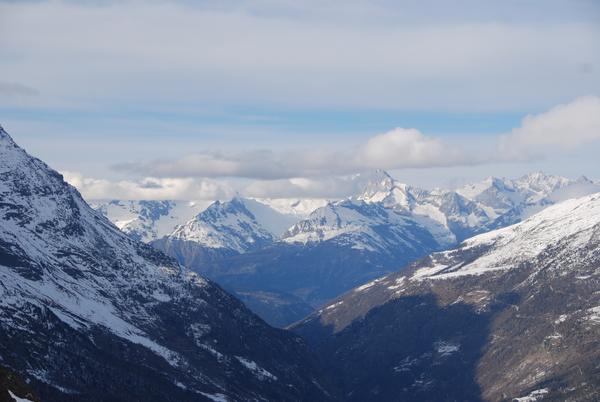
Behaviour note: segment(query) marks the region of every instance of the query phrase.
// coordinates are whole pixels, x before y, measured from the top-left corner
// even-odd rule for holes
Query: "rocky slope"
[[[39,402],[40,399],[27,383],[17,374],[0,366],[0,402]]]
[[[183,268],[160,252],[127,236],[110,223],[102,214],[89,207],[74,188],[64,182],[62,176],[18,147],[4,130],[0,130],[0,362],[27,380],[44,401],[91,401],[308,400],[328,400],[333,398],[314,358],[300,338],[287,332],[271,328],[218,286]]]
[[[471,238],[453,250],[433,254],[402,271],[365,284],[344,295],[294,327],[295,331],[304,336],[323,354],[349,401],[390,400],[415,401],[513,401],[594,401],[600,398],[600,220],[600,193],[552,206],[518,224]]]

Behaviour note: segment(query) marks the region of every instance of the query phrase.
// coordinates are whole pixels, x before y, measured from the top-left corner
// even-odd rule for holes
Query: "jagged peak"
[[[574,181],[577,183],[594,183],[594,181],[590,179],[585,175],[581,175]]]
[[[548,174],[542,171],[535,171],[524,175],[520,177],[517,181],[535,183],[552,181],[563,180],[568,180],[561,176],[554,175]]]
[[[491,187],[503,187],[506,185],[507,179],[494,176],[489,176],[485,178],[483,182],[487,184]]]
[[[406,192],[408,186],[404,184],[398,183],[386,172],[380,169],[375,169],[375,170],[363,172],[352,176],[352,179],[355,183],[357,196],[353,198],[362,199],[371,199],[374,197],[379,199],[392,192],[395,187],[399,187]]]
[[[12,138],[4,128],[0,125],[0,144],[4,144],[14,146],[16,146],[16,144]]]

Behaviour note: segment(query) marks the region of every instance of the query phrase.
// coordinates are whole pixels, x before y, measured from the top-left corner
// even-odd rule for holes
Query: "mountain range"
[[[378,170],[349,177],[357,193],[342,200],[299,199],[289,200],[250,199],[239,197],[224,202],[217,201],[182,224],[181,205],[187,205],[187,215],[197,213],[196,203],[188,201],[127,201],[93,202],[95,206],[134,238],[146,240],[184,265],[214,280],[239,297],[251,308],[271,324],[285,326],[297,320],[329,300],[362,283],[394,271],[432,252],[449,248],[474,235],[513,224],[549,206],[566,199],[600,191],[600,184],[584,177],[574,180],[536,172],[514,180],[491,178],[454,189],[425,190],[398,182],[384,171]],[[123,214],[114,212],[114,205],[126,205],[144,205],[139,215],[129,215],[127,220],[122,219]],[[146,225],[139,222],[152,222],[147,232],[138,231]],[[172,231],[166,234],[164,221],[172,224]],[[172,206],[173,215],[165,206]],[[153,220],[147,217],[161,217]]]

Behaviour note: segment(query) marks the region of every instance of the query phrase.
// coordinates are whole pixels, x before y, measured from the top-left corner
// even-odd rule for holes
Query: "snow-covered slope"
[[[255,201],[268,206],[274,210],[285,216],[295,217],[296,221],[306,217],[312,212],[318,208],[327,205],[328,201],[327,199],[315,198],[306,198],[302,199],[298,198],[254,198]],[[282,232],[277,233],[281,234]]]
[[[574,180],[558,176],[548,175],[541,172],[534,172],[514,180],[489,177],[481,182],[464,186],[456,190],[456,192],[478,204],[488,215],[491,220],[495,219],[503,223],[496,225],[499,226],[514,223],[526,218],[552,204],[571,198],[576,198],[600,191],[600,185],[584,177]],[[507,222],[512,218],[513,222]]]
[[[404,400],[434,400],[442,394],[449,400],[478,400],[505,401],[539,394],[551,400],[594,401],[600,399],[600,380],[597,363],[600,357],[600,192],[553,205],[517,224],[470,238],[453,250],[435,253],[401,271],[364,284],[333,301],[297,326],[296,330],[312,342],[332,364],[332,373],[342,379],[348,400],[384,400],[391,396]]]
[[[76,190],[65,182],[60,174],[26,153],[0,127],[0,362],[28,379],[44,401],[85,400],[148,401],[251,400],[329,400],[317,367],[300,339],[269,327],[234,298],[212,283],[185,269],[163,254],[121,232],[100,213],[87,205]]]
[[[91,200],[90,205],[101,212],[120,229],[135,239],[140,240],[147,243],[170,234],[180,225],[184,224],[206,208],[211,203],[204,201],[179,201],[167,200],[163,201],[143,200],[136,201],[132,200]]]
[[[298,243],[303,244],[328,241],[354,249],[360,249],[372,252],[387,253],[391,252],[395,249],[401,249],[406,252],[424,248],[430,250],[442,247],[435,240],[429,231],[409,216],[402,215],[377,203],[368,204],[360,201],[347,200],[329,204],[316,210],[305,219],[294,225],[283,234],[282,241],[289,243]]]
[[[479,254],[478,258],[471,262],[454,264],[453,256],[458,253],[454,250],[432,255],[431,266],[417,271],[412,277],[419,279],[427,278],[434,279],[467,275],[477,275],[496,270],[509,270],[537,257],[546,249],[560,246],[561,253],[576,255],[576,252],[590,242],[600,224],[600,192],[592,195],[576,199],[571,199],[549,207],[518,224],[476,236],[467,240],[461,245],[459,254],[480,252],[477,250],[489,250]]]
[[[235,198],[230,201],[222,203],[217,201],[205,210],[189,221],[179,227],[168,237],[172,240],[195,242],[205,247],[219,249],[228,249],[239,253],[271,243],[273,239],[273,234],[264,228],[246,206],[243,200],[239,198]]]
[[[189,201],[167,200],[162,201],[146,200],[91,200],[90,205],[101,212],[121,230],[136,239],[148,243],[172,234],[178,227],[187,223],[215,202],[213,201]],[[236,197],[235,199],[244,204],[245,208],[254,215],[255,219],[260,226],[268,231],[275,237],[279,237],[285,230],[320,206],[324,205],[326,201],[308,199],[304,200],[290,199],[256,199]]]

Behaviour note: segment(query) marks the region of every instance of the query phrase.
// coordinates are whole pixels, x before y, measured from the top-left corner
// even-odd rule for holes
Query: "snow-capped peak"
[[[108,218],[121,230],[133,238],[147,243],[171,234],[177,227],[185,223],[205,209],[211,203],[206,201],[188,201],[166,200],[162,201],[152,200],[93,200],[89,202],[93,208],[101,212]]]
[[[359,194],[366,198],[371,197],[378,193],[386,193],[392,190],[395,184],[395,180],[386,172],[380,169],[357,174],[351,177],[351,180],[356,183]]]
[[[409,210],[411,205],[414,201],[413,188],[406,184],[398,182],[391,177],[387,172],[378,169],[370,172],[358,174],[351,178],[356,183],[357,191],[355,196],[349,197],[354,200],[363,201],[370,203],[381,203],[387,207],[401,207]]]
[[[168,237],[176,240],[194,242],[204,247],[219,249],[228,249],[240,253],[269,244],[274,240],[274,236],[257,221],[255,216],[249,211],[241,198],[236,197],[226,202],[216,201],[206,209],[177,229]]]
[[[408,215],[399,213],[378,203],[370,203],[360,200],[343,200],[315,210],[308,218],[292,226],[282,237],[283,241],[290,243],[309,243],[331,241],[348,246],[354,249],[392,253],[401,250],[411,250],[419,248],[430,249],[438,249],[440,245],[426,228]]]

